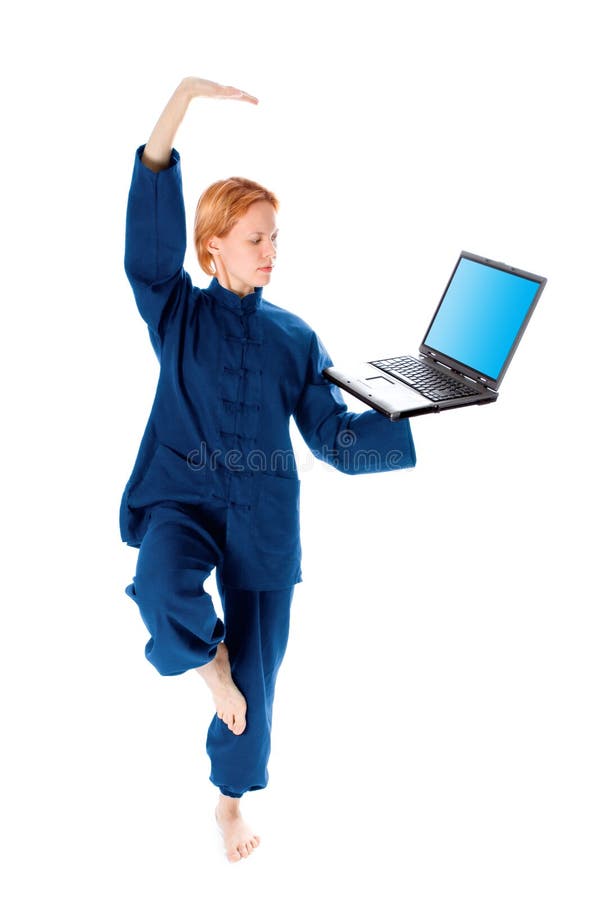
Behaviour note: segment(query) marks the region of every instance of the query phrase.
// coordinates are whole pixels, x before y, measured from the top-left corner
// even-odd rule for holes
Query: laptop
[[[395,356],[374,360],[348,368],[328,367],[322,371],[327,379],[392,420],[497,401],[499,387],[546,283],[546,278],[468,252],[462,251],[419,348],[419,356]]]

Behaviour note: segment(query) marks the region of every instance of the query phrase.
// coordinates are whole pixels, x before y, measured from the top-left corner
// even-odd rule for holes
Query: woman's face
[[[268,285],[275,262],[277,234],[276,215],[274,208],[268,201],[256,201],[238,221],[224,237],[212,237],[208,242],[208,248],[212,255],[215,264],[217,277],[221,285],[242,297],[253,292],[254,288]]]

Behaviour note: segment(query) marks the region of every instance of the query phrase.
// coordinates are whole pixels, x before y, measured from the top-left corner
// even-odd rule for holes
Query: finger
[[[250,94],[234,87],[230,86],[225,86],[223,96],[230,99],[237,99],[256,104],[259,102],[257,98]]]

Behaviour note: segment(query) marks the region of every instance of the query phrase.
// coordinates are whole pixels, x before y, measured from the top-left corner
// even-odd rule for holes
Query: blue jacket
[[[174,149],[169,167],[157,173],[142,165],[142,146],[136,154],[127,212],[125,267],[140,314],[148,325],[150,338],[161,365],[156,394],[135,464],[122,498],[120,518],[121,536],[130,545],[140,547],[152,505],[166,501],[188,504],[219,503],[227,506],[227,543],[222,564],[222,582],[231,587],[269,590],[286,587],[301,580],[299,518],[299,482],[289,432],[291,415],[314,456],[349,474],[414,467],[416,459],[409,421],[391,422],[372,409],[359,414],[349,412],[339,389],[325,380],[321,373],[332,361],[312,329],[299,317],[263,299],[261,288],[242,298],[222,287],[215,277],[206,289],[195,288],[183,266],[187,240],[179,155]]]

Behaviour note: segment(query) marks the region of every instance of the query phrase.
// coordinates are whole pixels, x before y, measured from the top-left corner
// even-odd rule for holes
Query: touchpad
[[[423,408],[432,405],[430,401],[411,387],[396,379],[392,380],[382,376],[376,375],[374,376],[365,376],[361,381],[366,389],[375,395],[399,408],[406,410],[411,409]]]
[[[394,382],[382,376],[374,376],[372,377],[366,377],[364,380],[370,384],[375,383],[374,387],[375,386],[382,386],[382,384],[393,384]]]

